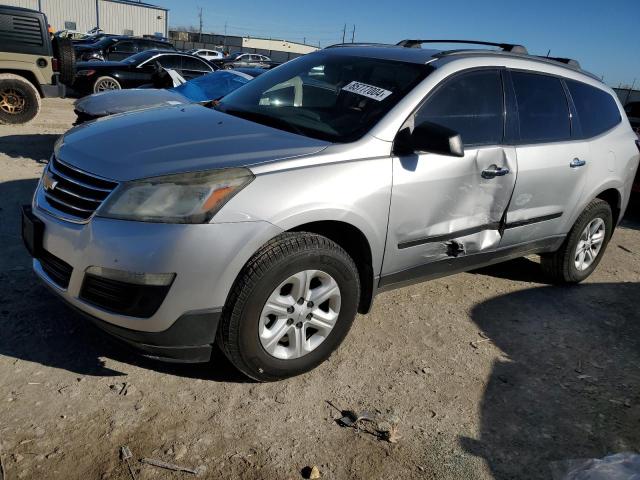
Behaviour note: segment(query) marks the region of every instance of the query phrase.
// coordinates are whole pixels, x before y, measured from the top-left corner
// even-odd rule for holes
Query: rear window
[[[605,132],[620,123],[621,117],[617,104],[611,95],[604,91],[583,83],[571,80],[565,80],[577,111],[583,135],[586,137],[593,137]]]
[[[571,126],[567,99],[560,79],[551,76],[520,72],[511,72],[515,91],[518,110],[520,133],[520,141],[524,143],[550,142],[565,140],[571,138]]]

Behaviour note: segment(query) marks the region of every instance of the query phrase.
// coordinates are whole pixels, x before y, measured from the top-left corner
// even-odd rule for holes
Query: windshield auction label
[[[352,82],[343,87],[342,90],[360,95],[379,101],[381,101],[388,97],[392,92],[378,87],[355,81]]]

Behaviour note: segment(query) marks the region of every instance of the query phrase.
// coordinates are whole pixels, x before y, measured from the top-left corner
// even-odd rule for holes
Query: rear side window
[[[504,124],[503,115],[503,92],[500,74],[497,70],[481,70],[461,74],[447,81],[430,96],[416,114],[415,123],[430,122],[450,128],[460,134],[464,145],[485,145],[498,144],[502,142]]]
[[[621,117],[617,104],[610,94],[602,90],[583,83],[571,80],[565,80],[576,108],[583,134],[586,137],[593,137],[605,132],[620,123]]]
[[[208,64],[198,58],[188,57],[184,56],[186,57],[182,57],[182,68],[186,70],[203,71],[212,71]]]
[[[546,142],[565,140],[571,138],[571,128],[569,111],[567,99],[560,79],[551,76],[519,72],[511,72],[515,91],[519,117],[520,137],[521,142],[527,143]]]

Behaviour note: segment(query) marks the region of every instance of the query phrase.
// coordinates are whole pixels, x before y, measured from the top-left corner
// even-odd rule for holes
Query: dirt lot
[[[47,100],[38,121],[24,128],[0,126],[0,450],[6,479],[128,479],[130,474],[119,458],[119,447],[127,444],[134,454],[133,467],[138,479],[175,479],[192,477],[138,463],[143,456],[201,469],[199,478],[230,479],[299,479],[305,466],[317,465],[324,479],[465,479],[550,478],[551,462],[640,449],[640,213],[631,212],[623,226],[616,231],[602,264],[588,282],[570,289],[547,286],[535,259],[525,259],[380,295],[370,316],[359,317],[345,343],[329,361],[308,375],[277,383],[257,384],[244,380],[220,357],[205,366],[168,365],[145,360],[122,349],[66,308],[36,280],[19,236],[18,205],[28,202],[57,136],[69,128],[73,119],[70,100]],[[395,445],[335,423],[340,415],[326,401],[343,409],[374,410],[398,416],[400,440]]]

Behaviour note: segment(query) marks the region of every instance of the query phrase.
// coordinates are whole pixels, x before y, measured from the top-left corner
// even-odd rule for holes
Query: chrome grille
[[[74,221],[81,221],[89,219],[100,205],[118,184],[112,181],[97,177],[60,161],[53,156],[45,170],[41,184],[43,194],[47,204],[64,218]]]

